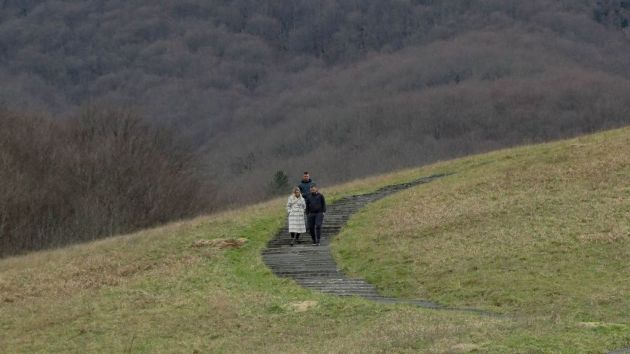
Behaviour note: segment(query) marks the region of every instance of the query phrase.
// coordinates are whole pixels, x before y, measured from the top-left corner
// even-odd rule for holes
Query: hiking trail
[[[400,191],[444,177],[449,174],[441,174],[421,178],[410,182],[382,187],[374,192],[366,194],[347,196],[327,206],[327,210],[322,228],[321,246],[312,246],[309,233],[302,234],[300,238],[303,243],[290,246],[291,240],[286,222],[284,226],[268,243],[262,254],[264,263],[279,277],[292,278],[304,288],[339,296],[356,296],[382,303],[395,304],[410,304],[429,309],[474,312],[482,315],[497,316],[501,315],[488,311],[472,308],[462,308],[448,307],[438,303],[427,300],[409,300],[383,296],[377,290],[375,286],[360,278],[350,278],[339,270],[331,252],[330,245],[332,240],[341,230],[351,216],[368,204]],[[630,348],[626,348],[608,352],[608,354],[630,354]]]
[[[411,304],[425,308],[448,310],[468,311],[486,314],[491,314],[483,310],[462,308],[450,308],[428,300],[410,300],[387,297],[379,294],[377,290],[373,285],[362,279],[349,277],[339,270],[331,252],[330,245],[332,240],[341,230],[351,216],[368,204],[405,189],[430,182],[447,175],[442,174],[425,177],[405,183],[383,187],[374,192],[366,194],[347,196],[327,206],[327,210],[322,228],[321,246],[312,246],[309,233],[302,234],[300,239],[303,243],[290,247],[291,239],[286,224],[268,244],[262,254],[264,263],[279,277],[292,278],[303,287],[324,293],[342,296],[356,296],[383,303],[394,303]]]

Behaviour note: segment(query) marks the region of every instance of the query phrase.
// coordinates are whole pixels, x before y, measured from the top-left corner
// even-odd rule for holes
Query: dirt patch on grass
[[[579,236],[579,240],[580,240],[582,244],[591,243],[609,243],[621,242],[630,237],[630,233],[626,233],[629,231],[620,230],[622,229],[619,227],[615,227],[608,231],[597,233],[593,233]]]
[[[289,307],[295,312],[306,312],[314,308],[318,305],[318,301],[302,301],[300,302],[296,302],[289,304]]]
[[[243,238],[234,239],[230,239],[218,238],[220,239],[206,240],[198,240],[193,242],[191,246],[198,248],[207,247],[219,249],[231,249],[240,248],[246,244],[247,239]]]
[[[463,344],[459,344],[455,345],[450,348],[449,352],[454,353],[467,353],[479,351],[481,348],[480,346],[475,344],[469,343],[465,343]]]
[[[624,327],[622,326],[624,325],[615,323],[595,322],[579,322],[575,325],[580,328],[594,329],[599,328],[609,328]]]

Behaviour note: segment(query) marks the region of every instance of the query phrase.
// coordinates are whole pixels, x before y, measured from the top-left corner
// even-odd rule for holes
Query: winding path
[[[310,235],[304,233],[301,237],[302,243],[291,247],[289,235],[286,224],[268,244],[262,255],[264,262],[277,276],[291,278],[303,287],[325,293],[341,296],[356,296],[383,303],[391,303],[412,304],[424,308],[473,312],[485,315],[495,316],[499,314],[472,308],[452,308],[433,302],[425,300],[405,300],[380,295],[373,285],[360,278],[350,278],[339,270],[331,252],[330,245],[331,240],[338,234],[351,216],[367,204],[408,188],[433,181],[447,175],[434,175],[406,183],[383,187],[372,193],[345,197],[328,206],[322,230],[321,246],[311,246]],[[630,353],[630,347],[609,352],[608,354],[621,354]]]
[[[268,244],[263,253],[263,261],[277,276],[292,278],[303,287],[325,293],[341,296],[357,296],[384,303],[404,303],[417,305],[425,308],[468,311],[483,313],[487,312],[475,309],[461,309],[449,308],[431,301],[421,300],[404,300],[380,295],[373,285],[362,279],[348,277],[338,269],[330,248],[330,242],[340,231],[352,215],[367,204],[375,201],[394,193],[411,187],[430,182],[446,175],[434,175],[416,180],[411,182],[383,187],[372,193],[345,197],[328,206],[322,230],[321,246],[312,246],[309,234],[302,235],[301,239],[304,243],[290,247],[290,238],[286,224]]]

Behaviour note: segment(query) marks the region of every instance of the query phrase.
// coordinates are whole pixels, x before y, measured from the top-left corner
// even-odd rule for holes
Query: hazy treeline
[[[390,170],[522,143],[545,141],[630,123],[630,41],[629,36],[630,2],[626,0],[386,0],[229,0],[104,1],[0,0],[0,103],[16,114],[4,113],[0,144],[3,158],[0,173],[19,188],[10,187],[1,218],[4,241],[8,234],[30,235],[5,246],[34,248],[128,230],[210,209],[260,200],[269,196],[269,184],[280,170],[289,175],[289,185],[296,182],[302,170],[310,170],[316,180],[324,185]],[[152,159],[128,154],[120,171],[106,155],[127,137],[109,132],[104,127],[118,126],[118,117],[132,117]],[[76,132],[92,122],[85,116],[98,116],[104,137],[78,139]],[[77,184],[85,164],[99,179],[97,184]],[[178,190],[182,200],[150,210],[149,206],[174,197],[166,192]],[[120,107],[109,113],[82,110],[84,106]],[[35,139],[15,138],[29,135],[31,126]],[[29,158],[16,158],[15,150]],[[98,163],[88,156],[100,156]],[[99,202],[108,195],[112,201]]]
[[[465,0],[392,0],[388,1],[306,0],[210,0],[123,1],[101,0],[69,1],[1,0],[0,5],[0,81],[0,101],[15,109],[39,112],[66,113],[87,102],[140,106],[151,119],[177,121],[200,144],[229,127],[234,110],[267,93],[263,85],[280,81],[312,68],[351,64],[364,59],[369,53],[392,52],[408,46],[421,45],[453,37],[471,30],[496,29],[528,22],[530,31],[552,30],[552,35],[568,35],[568,40],[594,40],[573,37],[604,28],[596,19],[608,27],[623,26],[630,10],[626,0],[535,0],[527,1]]]
[[[146,227],[209,210],[213,190],[204,181],[196,157],[190,147],[177,141],[173,134],[163,129],[153,128],[132,112],[85,110],[80,115],[61,121],[14,114],[0,110],[0,215],[0,256],[93,239]]]

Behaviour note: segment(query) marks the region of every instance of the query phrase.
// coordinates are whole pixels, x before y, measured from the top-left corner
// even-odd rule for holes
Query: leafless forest
[[[270,197],[274,174],[283,170],[295,183],[305,169],[323,186],[368,175],[498,148],[565,137],[630,124],[630,0],[272,0],[59,1],[0,0],[0,256],[112,235],[218,209],[241,205]]]

